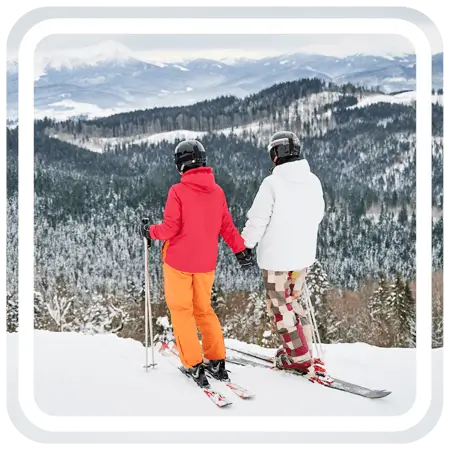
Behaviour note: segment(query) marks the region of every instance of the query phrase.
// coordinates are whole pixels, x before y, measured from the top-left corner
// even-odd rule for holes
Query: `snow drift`
[[[324,345],[324,358],[331,374],[336,377],[372,388],[392,390],[392,394],[386,398],[373,400],[326,388],[290,374],[282,373],[259,367],[246,367],[228,364],[232,380],[252,390],[256,397],[248,400],[239,399],[221,383],[213,381],[212,387],[221,391],[234,402],[226,409],[218,408],[189,380],[176,369],[177,357],[163,357],[155,351],[156,367],[147,371],[143,367],[145,363],[145,347],[135,340],[120,338],[111,334],[83,335],[75,333],[59,333],[35,331],[35,396],[37,404],[44,412],[54,415],[265,415],[379,415],[387,416],[403,414],[412,407],[415,399],[415,349],[379,348],[361,343]],[[267,349],[233,340],[226,340],[227,346],[272,355],[274,350]],[[433,354],[433,365],[442,360],[442,349],[434,349]],[[17,334],[8,334],[8,344],[15,347],[18,343]],[[8,370],[14,370],[15,363]]]

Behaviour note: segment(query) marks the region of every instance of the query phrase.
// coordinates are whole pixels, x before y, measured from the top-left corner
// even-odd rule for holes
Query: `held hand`
[[[247,248],[244,251],[240,252],[235,255],[238,261],[242,268],[246,268],[250,267],[255,264],[254,263],[252,256],[252,250]]]

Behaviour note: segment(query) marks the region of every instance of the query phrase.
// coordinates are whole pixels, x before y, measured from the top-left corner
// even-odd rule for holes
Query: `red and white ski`
[[[253,398],[254,394],[246,388],[230,380],[220,380],[216,378],[209,372],[205,370],[206,375],[211,379],[219,381],[223,383],[236,395],[242,399],[246,399]],[[170,346],[166,343],[161,343],[160,353],[167,355],[173,355],[179,357],[176,345]]]
[[[236,395],[242,399],[247,399],[252,398],[254,397],[254,393],[253,393],[247,389],[240,385],[229,380],[220,380],[214,377],[208,372],[206,371],[207,376],[223,383]]]
[[[187,376],[187,378],[191,379],[194,384],[204,392],[206,396],[212,400],[218,407],[224,407],[232,404],[233,403],[229,400],[222,394],[210,388],[205,388],[198,385],[186,371],[183,366],[178,367],[181,372]]]
[[[170,359],[171,363],[175,366],[188,378],[217,406],[221,408],[232,404],[232,402],[225,396],[221,393],[211,388],[206,388],[199,385],[190,375],[183,366],[177,365]],[[162,342],[158,352],[163,356],[168,356],[170,357],[176,354],[166,343]]]

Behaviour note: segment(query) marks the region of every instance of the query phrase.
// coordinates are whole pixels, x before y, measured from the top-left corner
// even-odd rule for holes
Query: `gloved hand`
[[[247,248],[245,250],[236,254],[235,255],[238,261],[242,268],[246,268],[251,266],[254,265],[254,261],[252,257],[252,250]]]
[[[150,247],[152,243],[152,240],[149,233],[150,225],[149,220],[147,219],[142,219],[141,223],[137,226],[137,231],[140,236],[146,238],[147,240],[148,247]]]

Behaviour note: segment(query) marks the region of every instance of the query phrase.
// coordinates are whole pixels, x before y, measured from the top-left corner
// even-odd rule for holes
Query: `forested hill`
[[[168,108],[130,113],[92,121],[76,120],[58,123],[48,119],[35,123],[35,304],[40,316],[48,319],[48,309],[57,311],[63,301],[70,301],[77,312],[106,302],[112,318],[118,302],[142,300],[143,268],[142,249],[134,227],[143,215],[155,222],[161,221],[168,188],[180,179],[173,163],[173,150],[179,139],[178,130],[188,130],[204,143],[218,183],[224,188],[235,223],[241,229],[259,185],[272,166],[266,150],[269,135],[281,128],[288,128],[301,135],[302,153],[325,187],[326,215],[320,227],[315,292],[322,293],[327,283],[337,289],[351,289],[365,301],[371,294],[367,281],[389,278],[395,286],[415,280],[415,227],[416,163],[415,104],[406,93],[389,96],[350,86],[341,89],[315,80],[302,80],[274,86],[244,100],[227,97],[186,107]],[[264,304],[259,268],[242,272],[229,248],[221,241],[215,289],[227,296],[228,306],[253,317],[255,306]],[[7,129],[8,167],[8,218],[7,237],[8,247],[7,301],[10,306],[9,323],[17,305],[17,129]],[[433,203],[435,207],[433,243],[433,269],[442,270],[443,248],[442,196],[443,192],[443,107],[436,97],[433,104]],[[155,302],[163,298],[159,246],[151,250],[151,283]],[[225,326],[238,331],[241,322],[231,319]],[[349,325],[344,321],[340,332],[348,338]],[[85,149],[98,143],[102,144],[96,152]],[[241,298],[243,304],[232,303]]]
[[[289,113],[289,109],[294,102],[323,92],[336,93],[328,98],[338,98],[337,95],[351,95],[356,96],[369,91],[349,84],[340,86],[318,79],[303,79],[295,81],[280,83],[244,98],[239,98],[232,96],[221,96],[213,100],[208,100],[186,106],[157,108],[123,113],[93,120],[73,121],[65,121],[54,124],[53,129],[59,132],[67,132],[92,136],[115,137],[133,136],[139,134],[153,134],[181,129],[185,129],[206,132],[232,127],[236,127],[263,120],[270,120],[275,122]],[[352,97],[347,101],[348,105],[357,103]],[[300,121],[299,112],[295,118]]]
[[[164,159],[167,146],[173,147],[181,132],[189,131],[190,136],[200,138],[206,143],[216,170],[223,171],[229,166],[228,172],[233,176],[259,178],[255,171],[267,160],[264,153],[270,135],[280,129],[289,129],[300,135],[303,153],[324,183],[332,205],[335,197],[346,197],[359,214],[366,212],[373,206],[386,202],[387,206],[396,208],[414,202],[415,190],[415,102],[408,92],[388,96],[351,85],[337,86],[318,79],[304,79],[293,82],[280,83],[246,98],[224,97],[191,105],[172,108],[158,108],[115,115],[90,121],[76,120],[61,122],[46,120],[37,123],[37,130],[58,139],[84,147],[110,153],[123,160],[122,165],[141,163],[147,165]],[[434,186],[433,205],[442,208],[442,154],[443,108],[438,98],[434,96],[433,107]],[[245,162],[240,155],[241,151],[235,146],[253,147],[259,151],[245,156]],[[147,149],[154,149],[148,162],[144,154]],[[254,164],[254,160],[260,158],[261,163]],[[128,155],[133,155],[131,163]]]

